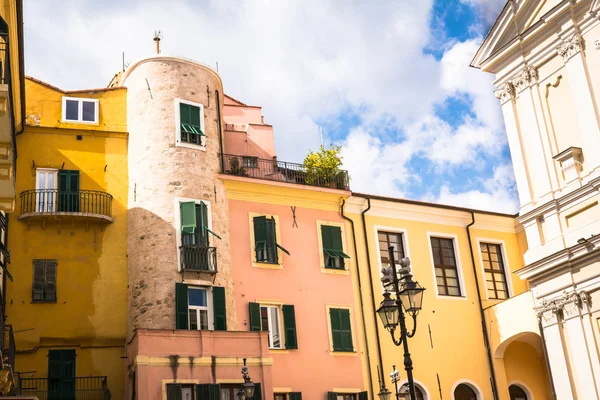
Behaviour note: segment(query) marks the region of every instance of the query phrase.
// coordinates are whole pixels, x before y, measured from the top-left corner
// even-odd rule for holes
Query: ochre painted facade
[[[26,83],[27,103],[27,125],[24,132],[18,136],[19,155],[17,189],[18,193],[36,189],[36,171],[42,169],[79,171],[79,190],[106,193],[112,196],[112,209],[94,210],[99,214],[110,214],[112,223],[83,212],[35,213],[41,209],[25,204],[18,196],[16,211],[10,218],[9,236],[20,240],[13,240],[11,251],[14,281],[7,284],[7,322],[11,323],[16,331],[17,354],[17,371],[23,371],[22,378],[48,378],[48,350],[72,349],[76,351],[76,377],[108,376],[108,387],[116,400],[123,394],[123,360],[126,326],[127,294],[126,219],[128,189],[127,168],[126,93],[124,89],[65,92],[29,78]],[[98,125],[62,123],[62,96],[98,99],[100,116]],[[32,296],[33,260],[56,260],[56,301],[34,302]],[[85,201],[93,202],[97,200],[80,197],[79,211],[87,211]],[[28,197],[39,203],[41,196]],[[27,216],[26,211],[34,211]]]

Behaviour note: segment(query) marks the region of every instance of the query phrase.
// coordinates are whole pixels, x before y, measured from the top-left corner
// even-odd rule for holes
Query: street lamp
[[[386,388],[385,383],[385,378],[382,383],[380,375],[379,367],[377,367],[378,379],[380,387],[380,391],[378,394],[379,400],[390,400],[391,394],[391,392]]]
[[[244,399],[254,399],[255,386],[250,377],[248,373],[248,369],[246,365],[246,358],[244,358],[243,361],[244,364],[242,368],[242,373],[244,381],[237,395]]]
[[[404,365],[407,375],[410,397],[411,400],[416,400],[415,389],[412,372],[413,368],[412,361],[408,346],[408,338],[412,338],[415,335],[417,326],[417,316],[422,307],[423,293],[425,289],[416,282],[412,281],[412,276],[410,268],[410,258],[404,258],[399,262],[400,270],[397,270],[394,255],[394,246],[389,246],[388,249],[389,254],[390,266],[382,268],[382,281],[386,290],[384,294],[384,298],[377,312],[385,328],[390,332],[393,341],[396,346],[403,345],[404,353]],[[409,333],[406,327],[405,313],[411,316],[413,320],[413,329]],[[399,324],[400,330],[400,338],[397,340],[394,334]],[[387,290],[391,286],[395,295],[395,301],[391,297],[391,293]],[[400,280],[398,277],[398,271],[401,275]]]

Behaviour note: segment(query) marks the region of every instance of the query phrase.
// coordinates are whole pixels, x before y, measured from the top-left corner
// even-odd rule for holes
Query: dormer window
[[[76,98],[68,97],[63,97],[62,118],[63,122],[93,124],[98,124],[98,115],[99,101],[96,99]]]

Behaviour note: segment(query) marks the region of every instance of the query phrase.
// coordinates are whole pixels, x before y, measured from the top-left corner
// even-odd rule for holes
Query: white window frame
[[[282,315],[281,306],[272,304],[263,304],[259,303],[259,308],[261,316],[261,330],[262,328],[262,307],[267,308],[268,333],[269,337],[270,344],[269,349],[279,350],[284,349],[284,335],[282,331],[282,323],[281,325]],[[274,341],[273,337],[273,333],[272,326],[273,326],[272,315],[269,309],[275,309],[278,321],[277,322],[279,334],[280,347],[273,346]]]
[[[432,271],[433,283],[436,293],[436,298],[440,299],[455,300],[467,300],[467,294],[462,267],[461,257],[458,244],[458,237],[456,234],[452,234],[439,232],[430,232],[426,232],[428,244]],[[438,291],[436,276],[435,265],[431,243],[431,238],[434,237],[446,239],[451,239],[453,244],[455,258],[458,278],[461,294],[460,296],[444,295],[440,295]]]
[[[198,324],[198,330],[200,330],[200,310],[207,310],[208,320],[208,330],[214,330],[213,300],[212,287],[198,286],[194,286],[190,285],[188,288],[188,297],[190,290],[205,290],[207,299],[207,306],[193,306],[189,304],[189,296],[188,299],[188,326],[190,326],[189,314],[189,310],[195,310],[196,312]]]
[[[35,199],[36,203],[35,208],[35,212],[56,212],[57,208],[58,179],[58,169],[52,168],[36,168],[36,185],[35,190],[56,190],[56,193],[52,193],[43,200],[45,205],[49,197],[52,197],[52,205],[51,209],[47,207],[40,209],[40,205],[42,198],[42,193],[36,193]],[[46,176],[53,176],[54,180],[53,188],[51,189],[47,187],[42,188],[40,184],[40,173],[49,174]]]
[[[177,265],[178,271],[181,271],[180,249],[179,249],[181,242],[181,225],[180,204],[184,202],[189,202],[193,201],[196,204],[204,203],[207,207],[208,225],[209,229],[213,230],[212,221],[212,212],[211,205],[210,201],[188,198],[176,197],[174,200],[174,217],[176,233],[176,243]]]
[[[379,231],[394,233],[398,233],[402,235],[403,251],[406,257],[410,257],[409,247],[408,242],[408,237],[407,230],[404,228],[376,225],[375,227],[374,225],[375,242],[377,246],[377,257],[379,268],[379,272],[383,268],[380,254],[381,252],[378,234]],[[380,285],[383,294],[386,291],[380,279]],[[395,261],[400,261],[399,259]],[[412,265],[411,268],[412,271]]]
[[[70,97],[62,96],[62,122],[67,123],[76,123],[97,125],[99,120],[99,99],[86,98]],[[66,118],[66,100],[74,101],[78,101],[78,120],[71,120]],[[94,121],[85,121],[82,119],[83,113],[83,102],[89,102],[94,103]]]
[[[478,237],[476,237],[477,247],[479,255],[480,267],[481,276],[484,283],[485,295],[485,300],[496,301],[504,301],[514,297],[514,293],[512,285],[512,280],[510,274],[511,272],[507,257],[507,253],[505,244],[504,240],[493,239]],[[507,285],[508,299],[493,299],[489,298],[488,289],[488,285],[487,281],[485,277],[485,268],[481,250],[481,243],[487,244],[491,244],[500,245],[502,254],[502,259],[504,267],[504,272]]]
[[[206,134],[204,119],[204,106],[203,104],[190,101],[179,98],[175,98],[174,102],[175,104],[175,143],[177,147],[182,147],[204,151],[206,151]],[[200,109],[200,123],[201,129],[205,136],[201,136],[201,144],[199,145],[191,143],[183,142],[181,140],[181,127],[180,108],[180,104],[185,104],[201,108]]]

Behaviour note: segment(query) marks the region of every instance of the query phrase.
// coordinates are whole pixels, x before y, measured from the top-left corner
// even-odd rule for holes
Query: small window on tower
[[[98,119],[99,101],[95,99],[77,98],[67,97],[63,97],[63,114],[62,112],[63,122],[79,123],[98,124]]]

